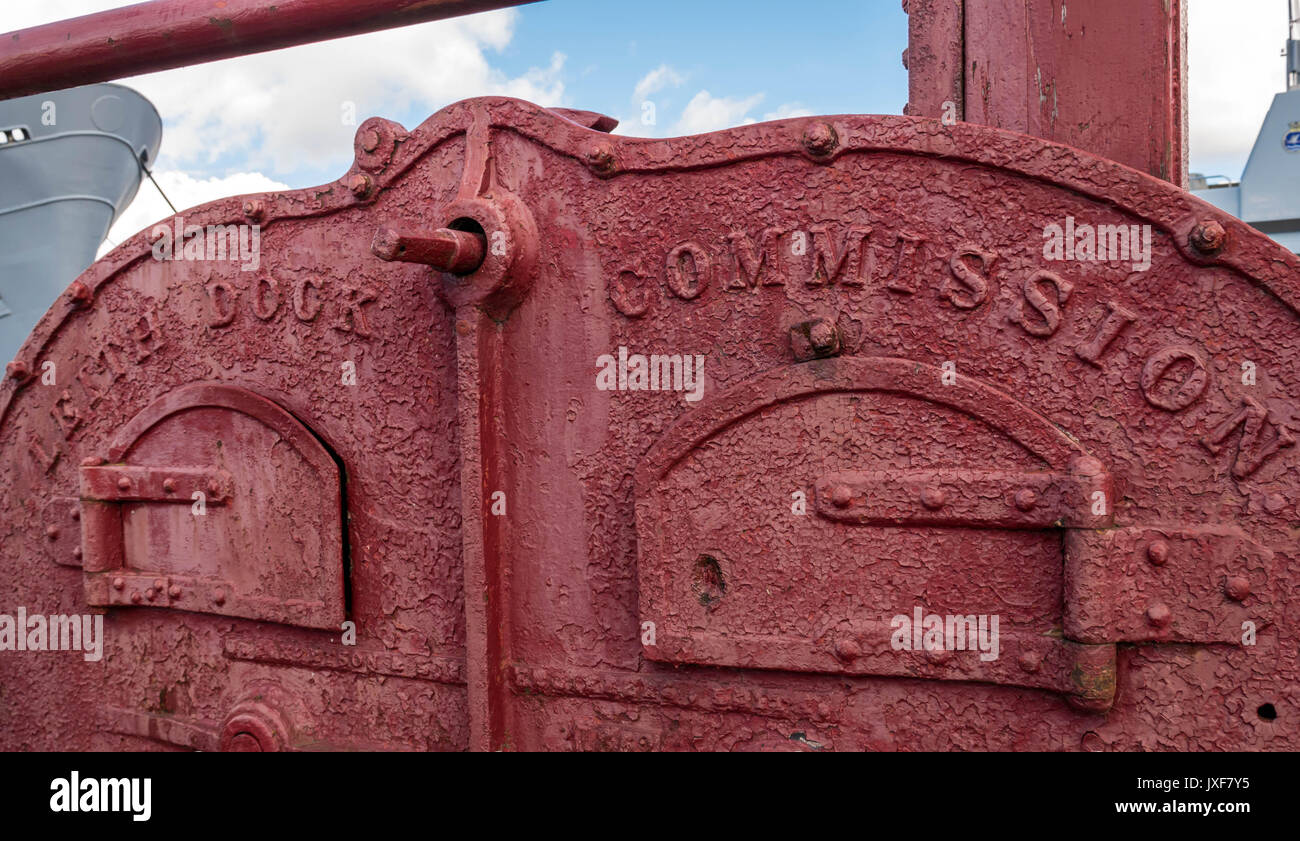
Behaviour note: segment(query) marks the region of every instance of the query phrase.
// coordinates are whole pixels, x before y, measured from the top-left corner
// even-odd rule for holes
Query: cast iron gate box
[[[203,205],[167,225],[258,226],[262,251],[255,271],[202,251],[156,260],[157,232],[144,231],[88,270],[53,307],[7,371],[0,433],[5,465],[2,603],[45,614],[104,613],[103,661],[68,652],[0,656],[0,745],[6,748],[791,749],[1023,749],[1296,748],[1296,529],[1297,257],[1167,183],[1072,149],[989,128],[900,117],[846,116],[784,120],[694,137],[654,140],[611,137],[608,118],[492,97],[454,104],[412,131],[376,118],[360,126],[353,170],[333,185]],[[461,276],[406,261],[399,245],[441,228],[482,243],[482,266]]]

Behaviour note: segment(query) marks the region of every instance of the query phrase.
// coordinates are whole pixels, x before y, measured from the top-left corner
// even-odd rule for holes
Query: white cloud
[[[1189,109],[1191,170],[1239,178],[1272,98],[1284,89],[1284,59],[1279,56],[1286,39],[1285,4],[1273,0],[1229,3],[1194,0],[1189,4]]]
[[[394,116],[415,110],[422,118],[461,98],[493,94],[515,96],[546,105],[564,105],[563,54],[554,54],[549,65],[512,77],[491,66],[487,54],[509,45],[519,16],[516,10],[503,10],[307,45],[123,79],[153,102],[166,122],[159,166],[222,176],[234,169],[272,171],[285,178],[300,170],[332,170],[341,175],[351,158],[355,126],[343,122],[344,102],[355,103],[356,123],[371,115]],[[5,25],[21,28],[123,5],[122,0],[52,0],[18,9],[5,5]]]
[[[769,121],[801,117],[813,116],[814,112],[804,107],[798,103],[784,103],[775,110],[764,114],[763,121]]]
[[[668,86],[679,86],[686,79],[667,64],[662,64],[644,76],[636,85],[634,91],[634,99],[639,101]]]
[[[154,177],[183,217],[187,209],[219,199],[232,196],[286,190],[289,186],[259,173],[237,173],[222,177],[196,179],[182,171],[154,171]],[[145,180],[141,185],[136,197],[110,229],[108,239],[101,246],[96,257],[101,257],[127,239],[158,221],[173,216],[172,212],[153,184]]]
[[[747,116],[748,112],[762,101],[765,96],[762,92],[743,99],[720,97],[714,97],[706,90],[701,90],[689,101],[676,125],[676,132],[683,135],[705,133],[725,128],[756,122]]]

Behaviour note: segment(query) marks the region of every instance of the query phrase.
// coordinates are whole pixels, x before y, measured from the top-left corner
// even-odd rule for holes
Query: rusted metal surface
[[[153,260],[153,236],[142,231],[89,270],[36,328],[0,389],[0,452],[4,466],[0,602],[50,614],[104,611],[103,662],[66,653],[0,652],[0,746],[9,748],[440,749],[1296,749],[1298,704],[1296,394],[1300,392],[1300,260],[1255,231],[1165,182],[1075,149],[979,125],[900,117],[833,116],[764,123],[701,136],[647,141],[607,135],[608,121],[577,119],[515,100],[492,98],[456,103],[411,131],[375,118],[360,126],[356,165],[334,184],[218,202],[185,213],[187,225],[260,224],[262,252],[257,272],[225,260]],[[462,276],[372,254],[377,231],[448,231],[483,235],[482,264]],[[1084,226],[1150,226],[1150,253],[1100,261],[1051,253],[1045,233]],[[931,615],[998,629],[997,649],[927,643]],[[212,484],[214,501],[202,518],[168,496]]]
[[[141,74],[528,3],[538,0],[153,0],[0,35],[0,100]]]
[[[909,16],[909,46],[904,59],[909,71],[909,104],[906,114],[968,121],[1013,130],[1083,149],[1186,187],[1187,172],[1186,11],[1184,0],[1157,2],[1122,0],[904,0]]]

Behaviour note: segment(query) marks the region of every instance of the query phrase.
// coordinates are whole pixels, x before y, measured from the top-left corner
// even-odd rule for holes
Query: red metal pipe
[[[0,100],[353,35],[529,3],[538,0],[155,0],[0,35]]]

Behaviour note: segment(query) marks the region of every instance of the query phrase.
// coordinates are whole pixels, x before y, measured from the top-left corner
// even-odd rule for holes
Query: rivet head
[[[59,530],[57,526],[51,525],[46,528],[46,535],[49,540],[56,540],[59,536]]]
[[[163,481],[163,490],[167,493],[174,493],[176,486],[174,479],[168,478]]]
[[[1189,243],[1198,252],[1209,255],[1217,253],[1223,249],[1226,238],[1226,231],[1219,222],[1212,220],[1208,220],[1198,223],[1189,234]]]
[[[145,598],[150,601],[154,600],[156,593],[154,588],[151,587],[146,589],[145,594]]]
[[[367,128],[361,132],[359,140],[361,149],[368,153],[372,153],[379,147],[380,141],[379,133],[374,128]]]
[[[120,591],[124,588],[125,583],[123,577],[115,577],[112,583],[113,588]]]
[[[803,137],[803,145],[810,154],[817,157],[822,157],[830,154],[836,148],[838,141],[837,135],[833,127],[825,121],[816,121],[806,128]]]
[[[7,376],[19,382],[23,382],[31,377],[31,370],[25,362],[18,360],[10,361],[6,366],[6,372]]]
[[[166,586],[166,581],[161,578],[157,578],[154,582],[153,586],[155,590],[162,591]]]
[[[1225,592],[1228,597],[1235,601],[1244,601],[1250,594],[1250,582],[1245,576],[1231,576],[1226,579],[1225,586]]]
[[[854,639],[848,638],[844,638],[836,641],[834,645],[834,652],[836,657],[842,661],[846,662],[850,662],[857,659],[861,654],[861,649],[858,643]]]
[[[121,490],[125,491],[130,489],[132,485],[130,478],[122,475],[117,482],[117,487]]]
[[[1156,628],[1164,628],[1168,626],[1172,620],[1172,614],[1170,610],[1166,605],[1157,603],[1148,608],[1146,612],[1147,623]]]
[[[838,508],[845,508],[850,505],[852,498],[852,492],[848,485],[842,484],[836,484],[831,491],[831,500],[834,506]]]
[[[1151,542],[1147,548],[1147,557],[1152,564],[1159,566],[1163,565],[1167,562],[1169,550],[1167,542],[1159,539]]]
[[[80,507],[73,507],[70,511],[70,515],[72,520],[76,521],[80,521]]]
[[[1035,651],[1025,651],[1018,659],[1018,663],[1021,669],[1026,672],[1033,673],[1038,671],[1041,665],[1042,659],[1041,654]]]
[[[223,589],[216,589],[213,594],[212,599],[215,604],[219,606],[223,605],[226,600],[226,595]]]
[[[1037,494],[1031,488],[1022,488],[1016,492],[1014,499],[1015,507],[1022,512],[1028,512],[1034,509],[1038,500]]]
[[[72,556],[78,561],[82,560],[83,554],[82,547],[78,546],[73,548]]]
[[[929,486],[922,490],[921,495],[921,502],[927,509],[934,510],[942,508],[946,502],[946,495],[942,489],[934,486]]]
[[[134,603],[139,604],[142,600],[141,594],[137,591],[133,591],[129,599]]]
[[[945,649],[936,649],[927,651],[926,656],[927,660],[933,664],[942,664],[948,661],[952,657],[951,652]]]
[[[177,599],[181,597],[182,593],[181,588],[177,585],[172,585],[168,591],[169,596],[173,599]]]

